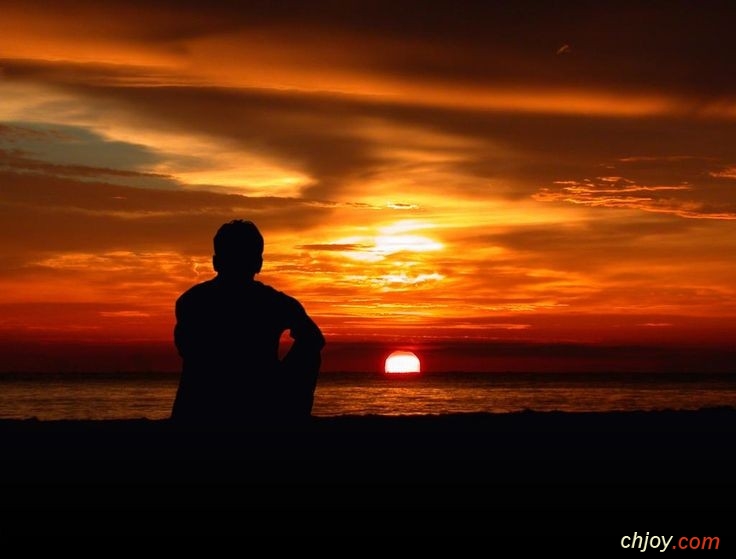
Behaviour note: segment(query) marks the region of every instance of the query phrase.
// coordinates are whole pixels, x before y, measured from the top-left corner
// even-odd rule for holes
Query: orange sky
[[[254,219],[266,237],[266,263],[260,279],[301,299],[332,342],[390,341],[395,345],[468,342],[599,343],[712,343],[733,346],[736,321],[736,94],[731,55],[736,40],[718,6],[700,13],[676,1],[657,8],[621,3],[614,10],[599,3],[578,2],[547,8],[521,2],[504,10],[477,4],[371,3],[209,3],[206,13],[198,3],[175,2],[0,2],[0,342],[140,343],[170,341],[174,300],[184,289],[211,276],[211,238],[220,223],[236,218]]]

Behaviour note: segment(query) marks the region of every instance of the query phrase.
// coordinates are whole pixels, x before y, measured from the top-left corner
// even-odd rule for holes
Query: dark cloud
[[[537,200],[547,202],[561,202],[599,208],[618,208],[673,215],[689,219],[736,220],[736,205],[730,195],[730,186],[723,179],[729,179],[721,173],[705,171],[714,163],[694,157],[674,161],[665,176],[658,159],[627,159],[626,163],[636,163],[638,168],[633,170],[627,165],[618,166],[632,178],[615,175],[603,176],[578,180],[555,181],[553,186],[543,188],[533,197]],[[642,176],[657,177],[663,179],[678,179],[679,183],[643,183],[636,179]],[[688,168],[682,168],[682,163],[689,163]],[[693,169],[692,163],[701,163]],[[610,170],[615,171],[615,166],[609,166]],[[646,163],[648,167],[642,167],[642,163]]]
[[[313,2],[209,2],[206,11],[196,2],[126,2],[59,2],[36,11],[36,19],[46,19],[70,33],[79,32],[101,39],[115,38],[130,44],[158,45],[185,53],[188,42],[208,37],[233,36],[245,42],[254,35],[266,53],[273,44],[312,65],[348,66],[358,71],[412,79],[453,80],[468,84],[493,83],[568,87],[591,86],[613,90],[634,89],[690,91],[698,95],[717,96],[735,91],[730,55],[736,45],[730,26],[731,3],[723,1],[691,2],[683,1],[641,3],[630,0],[613,4],[588,1],[544,3],[528,1],[512,3],[464,2],[461,7],[451,2],[335,2],[328,0]],[[576,46],[570,56],[554,56],[562,43]]]
[[[96,182],[84,182],[35,174],[0,172],[0,237],[4,254],[31,252],[115,250],[175,250],[189,254],[209,254],[212,233],[225,221],[237,218],[253,218],[265,231],[298,230],[310,227],[325,217],[330,209],[310,205],[302,201],[269,197],[256,198],[207,192],[142,189]]]
[[[688,267],[701,260],[716,261],[724,248],[721,243],[705,247],[687,242],[694,237],[707,236],[720,237],[730,226],[728,222],[721,223],[709,221],[689,220],[674,221],[665,216],[643,213],[638,216],[627,215],[625,220],[614,213],[588,222],[510,227],[494,233],[482,232],[474,236],[464,236],[457,240],[459,245],[466,244],[500,246],[508,249],[516,260],[520,254],[525,255],[524,261],[531,267],[552,265],[559,270],[576,270],[588,273],[610,269],[614,272],[623,265],[639,266],[645,275],[647,265],[661,265],[685,262]],[[580,258],[580,254],[585,254],[585,258]]]
[[[192,132],[203,133],[238,142],[244,151],[277,159],[287,166],[300,168],[314,178],[314,184],[305,190],[304,196],[314,199],[329,199],[347,183],[365,177],[372,170],[390,163],[388,158],[378,155],[375,144],[364,137],[356,127],[360,118],[368,115],[354,108],[346,97],[341,103],[340,96],[308,96],[304,98],[298,95],[270,91],[191,87],[136,88],[82,87],[83,93],[95,98],[113,99],[127,106],[134,106],[137,112],[147,116],[148,121],[165,129],[175,128]]]
[[[132,64],[119,64],[96,62],[81,63],[70,60],[60,60],[52,61],[44,59],[12,58],[0,58],[0,78],[7,80],[40,81],[62,84],[88,83],[92,84],[124,86],[136,85],[140,86],[151,85],[159,85],[163,82],[172,83],[182,79],[165,68],[155,68]]]
[[[527,197],[554,180],[581,180],[602,174],[604,166],[636,168],[641,180],[672,184],[691,179],[696,166],[707,176],[701,164],[708,159],[714,167],[736,161],[732,122],[706,118],[693,118],[687,114],[646,118],[618,118],[582,115],[525,114],[446,107],[423,107],[409,102],[329,93],[191,86],[147,87],[121,87],[92,85],[107,68],[73,65],[67,86],[91,100],[103,100],[134,111],[142,127],[152,126],[167,130],[207,134],[237,142],[245,152],[266,155],[291,168],[297,167],[314,179],[303,195],[328,201],[347,188],[387,173],[395,174],[408,170],[407,162],[388,155],[392,148],[406,147],[400,139],[392,140],[390,133],[375,139],[364,132],[368,123],[386,123],[398,127],[409,127],[474,141],[473,145],[443,147],[445,153],[453,153],[453,159],[442,164],[445,171],[471,177],[454,185],[455,190],[482,197],[489,194],[512,197]],[[15,63],[10,68],[32,69],[38,79],[55,81],[55,65]],[[667,165],[656,164],[657,158],[681,157]],[[493,191],[480,180],[494,180]],[[647,162],[636,157],[653,158]]]
[[[147,184],[152,185],[159,184],[163,181],[173,182],[169,176],[153,173],[146,173],[114,168],[97,167],[82,165],[54,164],[23,156],[17,151],[0,150],[0,168],[4,167],[9,170],[34,172],[66,177],[90,178],[149,179],[154,179]]]
[[[164,161],[164,157],[150,148],[128,142],[114,141],[107,139],[85,127],[54,124],[30,123],[14,123],[0,126],[0,167],[13,171],[44,173],[50,175],[90,179],[94,178],[151,188],[177,188],[175,181],[165,175],[142,171]]]

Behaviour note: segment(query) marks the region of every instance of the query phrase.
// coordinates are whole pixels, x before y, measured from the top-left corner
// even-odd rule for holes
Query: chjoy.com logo
[[[670,536],[650,535],[647,531],[644,536],[634,532],[633,536],[629,535],[623,536],[620,543],[622,548],[643,552],[652,550],[662,552],[669,550],[719,550],[720,538],[716,536]]]

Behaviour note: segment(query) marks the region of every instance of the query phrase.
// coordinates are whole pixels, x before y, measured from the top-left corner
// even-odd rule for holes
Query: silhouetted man
[[[262,269],[264,240],[256,225],[249,221],[235,220],[221,226],[214,238],[213,264],[217,274],[214,278],[194,286],[181,295],[176,303],[175,343],[183,362],[182,374],[172,413],[172,419],[191,423],[246,424],[268,425],[308,418],[311,413],[314,391],[321,362],[321,351],[325,342],[321,331],[297,300],[253,278]],[[279,361],[279,340],[286,330],[294,341],[285,357]]]

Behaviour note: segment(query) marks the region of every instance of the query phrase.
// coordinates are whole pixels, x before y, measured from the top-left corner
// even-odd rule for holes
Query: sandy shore
[[[674,511],[693,519],[709,512],[723,518],[732,518],[736,493],[736,408],[718,408],[693,411],[595,413],[527,412],[504,414],[467,414],[440,416],[350,416],[314,419],[309,426],[291,430],[180,429],[166,421],[0,421],[0,444],[3,450],[0,487],[5,508],[52,512],[70,510],[89,515],[98,510],[135,510],[139,519],[160,510],[186,516],[194,511],[256,510],[265,518],[315,512],[317,518],[341,519],[342,511],[370,510],[383,515],[422,514],[431,519],[446,517],[446,524],[464,515],[477,521],[489,514],[558,515],[607,510],[630,514],[635,512]]]

